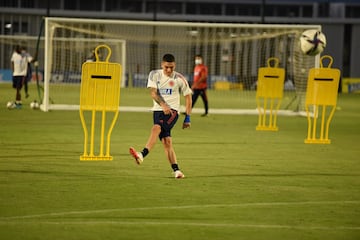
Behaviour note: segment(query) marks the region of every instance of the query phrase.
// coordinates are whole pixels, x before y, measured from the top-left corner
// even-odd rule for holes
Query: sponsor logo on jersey
[[[164,88],[166,89],[161,89],[159,90],[161,95],[172,95],[172,89],[170,88]]]

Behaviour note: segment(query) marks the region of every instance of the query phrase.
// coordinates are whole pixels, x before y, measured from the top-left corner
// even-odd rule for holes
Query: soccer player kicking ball
[[[185,176],[180,170],[177,161],[176,155],[172,143],[171,130],[174,126],[179,116],[180,104],[180,95],[182,94],[185,99],[186,115],[183,124],[183,129],[190,127],[190,116],[192,105],[192,91],[187,81],[183,75],[175,71],[175,67],[176,65],[174,56],[171,54],[165,54],[162,59],[161,69],[151,71],[148,78],[147,86],[150,90],[153,101],[153,124],[150,135],[146,144],[142,151],[138,152],[132,147],[129,148],[130,153],[134,158],[137,164],[141,164],[146,156],[147,156],[156,143],[158,137],[162,143],[168,160],[174,172],[176,178],[184,178]]]

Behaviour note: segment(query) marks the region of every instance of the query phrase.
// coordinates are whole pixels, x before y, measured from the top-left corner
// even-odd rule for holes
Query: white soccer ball
[[[307,55],[314,56],[323,52],[326,46],[326,38],[324,34],[320,31],[315,29],[311,29],[303,32],[300,38],[300,47],[302,52]]]
[[[7,102],[6,108],[7,107],[8,109],[12,109],[16,107],[15,103],[11,101]]]
[[[40,105],[36,100],[30,103],[30,108],[33,109],[37,109],[41,106]]]

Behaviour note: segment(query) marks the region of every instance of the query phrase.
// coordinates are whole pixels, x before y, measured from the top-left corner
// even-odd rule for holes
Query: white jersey
[[[175,71],[174,71],[170,77],[165,75],[162,69],[157,69],[159,70],[154,70],[150,72],[148,79],[147,88],[156,88],[167,104],[173,109],[179,111],[180,109],[180,95],[181,93],[185,96],[193,93],[189,86],[188,82],[183,75]],[[153,101],[153,106],[152,111],[162,111],[161,106],[155,101]]]
[[[26,76],[27,72],[27,66],[28,62],[27,58],[24,57],[20,54],[15,51],[15,53],[14,51],[11,58],[11,62],[13,62],[14,66],[13,72],[13,76]]]

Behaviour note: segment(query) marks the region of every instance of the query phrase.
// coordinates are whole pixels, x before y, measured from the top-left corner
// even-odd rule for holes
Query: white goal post
[[[225,86],[225,90],[233,91],[250,100],[239,102],[239,109],[255,108],[254,92],[256,85],[258,69],[265,66],[268,59],[274,57],[279,58],[279,67],[286,68],[286,81],[296,100],[298,110],[303,108],[306,88],[308,70],[319,65],[319,56],[307,56],[300,51],[299,39],[302,32],[309,29],[321,30],[321,25],[275,24],[239,24],[217,23],[171,22],[149,21],[136,21],[66,18],[55,18],[51,17],[45,19],[45,52],[44,75],[44,94],[42,110],[47,111],[53,109],[78,109],[78,99],[69,93],[78,91],[79,80],[72,79],[76,71],[79,76],[84,52],[88,51],[98,43],[111,45],[114,58],[110,61],[119,63],[123,66],[122,87],[131,88],[146,88],[146,79],[148,74],[152,69],[160,67],[161,56],[169,52],[175,54],[177,65],[177,70],[185,75],[191,84],[194,64],[193,58],[197,54],[201,54],[209,68],[209,88],[215,91]]]

